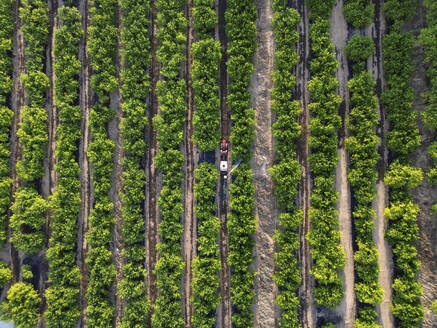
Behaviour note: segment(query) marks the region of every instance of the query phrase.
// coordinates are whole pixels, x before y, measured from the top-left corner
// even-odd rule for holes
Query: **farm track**
[[[221,305],[221,317],[216,321],[221,323],[221,328],[232,328],[232,311],[230,297],[230,268],[227,261],[229,252],[227,221],[228,202],[227,199],[227,190],[222,177],[220,178],[217,195],[218,203],[218,214],[221,223],[220,228],[219,244],[221,264],[220,281]],[[225,31],[225,22],[226,0],[218,0],[218,38],[220,42],[222,51],[222,57],[219,69],[220,108],[221,118],[220,124],[222,137],[229,141],[230,131],[230,110],[227,103],[227,89],[228,79],[226,67],[227,57],[227,37]],[[228,163],[232,163],[230,155],[228,156]],[[229,153],[231,155],[232,145],[231,145]]]
[[[378,278],[378,282],[384,291],[384,297],[381,303],[377,307],[380,323],[383,328],[390,328],[394,327],[394,319],[390,307],[392,300],[392,285],[393,264],[391,248],[385,240],[385,231],[387,227],[387,223],[384,217],[384,213],[388,200],[388,190],[384,183],[384,175],[387,168],[388,155],[385,137],[388,130],[388,125],[386,119],[386,114],[381,101],[381,95],[385,84],[384,80],[383,67],[382,39],[385,32],[385,21],[381,4],[377,2],[375,8],[375,23],[368,28],[371,30],[365,33],[371,35],[375,43],[376,49],[373,57],[369,59],[368,68],[375,79],[377,83],[376,93],[378,101],[379,115],[379,124],[377,130],[380,140],[378,150],[379,154],[378,171],[378,181],[376,187],[377,194],[373,206],[376,212],[375,224],[373,236],[379,254],[378,261],[380,272]]]
[[[193,60],[191,52],[191,47],[194,40],[193,2],[193,0],[188,0],[186,13],[188,22],[187,35],[187,46],[186,51],[187,57],[185,75],[186,73],[187,95],[187,118],[185,128],[185,190],[184,194],[185,216],[183,242],[183,249],[185,265],[185,275],[183,279],[184,289],[183,296],[183,300],[185,323],[186,328],[192,327],[192,322],[193,309],[191,299],[193,294],[191,286],[192,282],[192,262],[196,254],[196,238],[197,234],[196,227],[196,219],[194,213],[194,176],[195,158],[194,160],[195,148],[192,140],[193,132],[193,124],[194,98],[192,84],[192,64]]]
[[[272,178],[269,169],[273,166],[274,152],[272,129],[273,116],[271,102],[271,92],[273,85],[271,74],[274,67],[274,36],[272,24],[272,0],[256,0],[255,5],[257,9],[257,18],[255,23],[257,30],[257,47],[254,59],[254,72],[252,76],[250,91],[252,100],[252,105],[255,110],[255,129],[254,156],[252,162],[252,166],[254,174],[255,200],[255,214],[258,219],[255,241],[255,263],[257,273],[255,280],[255,315],[254,327],[265,328],[276,326],[279,310],[275,302],[278,290],[273,280],[273,274],[275,270],[274,256],[275,252],[275,244],[273,236],[278,224],[277,210]]]
[[[57,162],[56,151],[56,139],[57,117],[57,110],[55,98],[56,96],[55,85],[56,75],[54,67],[55,61],[54,49],[55,43],[55,32],[58,26],[58,21],[57,14],[58,4],[57,0],[51,0],[49,8],[50,29],[49,36],[49,42],[47,50],[47,74],[49,78],[50,84],[46,106],[48,113],[48,162],[46,166],[47,185],[45,188],[44,192],[50,195],[55,191],[57,176],[55,169],[55,166]],[[50,218],[48,217],[46,224],[46,231],[49,231],[49,222]],[[51,237],[48,233],[47,238]]]
[[[84,37],[79,44],[79,58],[82,63],[80,79],[80,105],[82,109],[82,123],[81,121],[82,136],[79,148],[80,182],[81,180],[81,209],[78,224],[78,253],[77,262],[81,272],[80,287],[80,305],[81,309],[80,328],[86,327],[86,309],[87,305],[86,294],[89,276],[89,269],[85,262],[86,256],[89,249],[85,236],[89,227],[89,217],[91,205],[93,201],[90,179],[90,165],[87,153],[90,139],[89,118],[89,114],[93,96],[89,80],[91,69],[89,62],[88,45],[87,38]],[[88,34],[89,16],[89,0],[81,0],[79,4],[79,9],[82,16],[82,27],[84,31],[84,36]]]
[[[55,184],[57,177],[55,167],[57,161],[55,152],[56,148],[57,109],[55,102],[55,79],[56,79],[54,67],[55,59],[54,53],[55,37],[55,31],[57,27],[57,16],[58,0],[49,0],[48,4],[49,14],[49,41],[46,50],[46,74],[49,80],[49,87],[45,106],[48,118],[47,129],[48,138],[47,147],[47,157],[44,161],[44,176],[41,181],[40,186],[40,191],[44,199],[48,200],[55,190]],[[49,246],[49,240],[51,232],[51,214],[48,210],[44,227],[46,242],[44,249],[37,255],[30,257],[38,261],[39,265],[39,286],[38,291],[42,300],[40,307],[43,313],[47,308],[47,304],[45,298],[45,291],[48,286],[48,271],[49,269],[48,262],[45,256],[47,250]],[[40,317],[37,327],[44,327],[44,318]]]
[[[338,134],[338,150],[339,160],[336,173],[336,189],[339,194],[338,208],[339,228],[341,232],[341,242],[345,255],[345,266],[342,273],[344,290],[345,294],[337,310],[342,319],[337,325],[337,327],[353,328],[355,319],[356,305],[354,287],[354,265],[353,242],[354,235],[352,230],[351,203],[350,187],[347,180],[348,157],[345,147],[345,141],[348,136],[346,124],[346,117],[349,112],[349,92],[347,87],[347,83],[349,75],[348,63],[345,54],[344,48],[347,42],[348,34],[348,27],[343,14],[343,8],[344,2],[341,0],[334,6],[330,21],[331,23],[331,38],[335,47],[336,57],[339,64],[336,75],[336,77],[339,83],[338,92],[342,100],[339,112],[342,124]]]
[[[110,124],[111,139],[114,139],[115,144],[114,153],[114,168],[112,177],[113,185],[110,192],[110,196],[114,206],[114,210],[115,224],[113,234],[113,241],[114,245],[112,249],[116,273],[115,278],[115,284],[112,292],[115,303],[115,325],[119,326],[121,322],[126,301],[117,293],[118,286],[122,280],[123,274],[122,270],[125,263],[122,253],[124,246],[122,232],[123,219],[122,212],[122,202],[120,196],[123,189],[122,180],[118,177],[122,177],[122,160],[124,156],[122,146],[122,135],[120,129],[120,123],[123,114],[121,108],[121,90],[120,92],[121,80],[120,75],[122,67],[121,54],[121,40],[120,35],[122,26],[121,22],[122,12],[119,4],[117,7],[118,18],[117,22],[118,26],[117,41],[118,46],[117,51],[116,66],[118,85],[116,92],[111,95],[111,106],[115,111],[115,117]]]
[[[301,303],[301,322],[303,328],[315,328],[316,309],[312,293],[315,282],[310,273],[312,265],[312,261],[309,244],[306,238],[310,230],[311,224],[309,215],[311,188],[311,180],[309,163],[308,159],[309,155],[309,148],[308,141],[310,134],[309,128],[310,114],[309,109],[310,97],[307,85],[310,78],[309,65],[310,56],[309,23],[308,10],[304,0],[299,0],[297,8],[301,17],[301,21],[299,25],[299,31],[300,37],[297,49],[300,58],[296,72],[297,82],[296,98],[301,100],[302,112],[299,118],[299,121],[302,128],[300,138],[298,144],[298,158],[300,163],[302,175],[299,191],[299,203],[303,212],[303,223],[300,230],[300,246],[299,257],[301,268],[302,283],[299,292],[299,296]]]
[[[58,5],[56,0],[51,0],[49,15],[50,19],[50,32],[49,36],[50,40],[47,51],[47,74],[49,78],[50,84],[46,106],[48,113],[48,162],[46,166],[46,175],[48,179],[45,192],[48,196],[54,193],[56,185],[57,175],[55,170],[55,166],[57,162],[56,152],[56,139],[57,117],[57,110],[55,100],[56,95],[55,88],[56,73],[54,68],[55,60],[54,50],[55,42],[55,31],[58,25],[57,12]],[[45,229],[48,233],[46,238],[50,237],[49,229],[50,227],[50,218],[48,216]]]
[[[157,36],[157,10],[155,0],[151,0],[151,22],[150,26],[151,52],[151,65],[150,69],[151,91],[149,111],[149,122],[147,134],[148,153],[147,156],[147,177],[145,210],[146,222],[146,249],[147,253],[146,262],[146,272],[147,270],[146,283],[147,293],[151,308],[148,318],[148,325],[151,326],[151,319],[153,312],[153,307],[157,297],[158,293],[156,285],[156,275],[154,272],[155,265],[158,259],[158,255],[156,247],[158,240],[157,191],[158,173],[156,169],[155,158],[157,150],[157,132],[153,128],[153,118],[158,112],[159,103],[156,90],[156,86],[159,79],[159,64],[157,58],[158,41]]]
[[[14,2],[14,14],[16,19],[16,23],[13,38],[13,85],[11,97],[11,108],[14,112],[13,125],[12,125],[10,142],[11,148],[11,158],[10,163],[12,183],[11,195],[14,195],[19,186],[19,182],[16,170],[16,164],[21,156],[21,149],[17,135],[18,125],[20,121],[20,115],[22,107],[25,105],[25,92],[23,84],[20,78],[21,74],[25,72],[24,38],[23,33],[21,30],[21,22],[19,18],[19,14],[20,0]],[[13,245],[9,243],[12,274],[12,284],[18,282],[20,261],[18,252]],[[10,240],[12,232],[10,227],[8,224],[8,235]],[[12,216],[9,209],[8,217]],[[13,196],[12,201],[14,201]]]

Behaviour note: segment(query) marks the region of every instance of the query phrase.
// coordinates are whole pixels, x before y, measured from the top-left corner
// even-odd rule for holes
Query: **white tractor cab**
[[[220,172],[223,176],[224,179],[227,179],[228,165],[228,145],[226,139],[222,139],[222,141],[220,145]]]

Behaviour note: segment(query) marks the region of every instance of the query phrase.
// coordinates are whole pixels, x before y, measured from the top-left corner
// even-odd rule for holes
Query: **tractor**
[[[222,141],[220,145],[220,172],[224,179],[227,179],[228,165],[228,144],[226,140],[227,139],[222,139]]]

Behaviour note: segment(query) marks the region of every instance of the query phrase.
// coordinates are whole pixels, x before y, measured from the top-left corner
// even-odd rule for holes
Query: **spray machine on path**
[[[220,172],[224,179],[227,179],[228,165],[228,145],[226,139],[222,139],[222,141],[220,145]]]
[[[227,139],[222,139],[222,141],[220,145],[220,172],[224,179],[227,179],[228,171],[228,150],[229,146],[226,140]],[[240,165],[241,161],[242,160],[237,160],[234,167],[233,167],[229,173],[230,173]]]

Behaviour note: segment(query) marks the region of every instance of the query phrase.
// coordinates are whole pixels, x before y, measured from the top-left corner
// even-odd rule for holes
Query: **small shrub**
[[[352,36],[349,41],[345,48],[346,54],[349,60],[356,62],[358,62],[366,60],[374,53],[375,49],[374,43],[372,37],[364,36],[357,34]]]
[[[22,328],[34,328],[38,322],[39,316],[39,305],[41,300],[37,292],[31,284],[19,282],[11,286],[7,295],[7,303],[1,307],[1,319],[9,321],[9,320],[13,321],[15,326]]]
[[[433,303],[432,303],[430,308],[433,313],[437,315],[437,300],[434,300]]]

